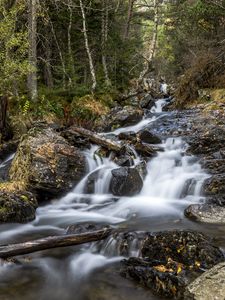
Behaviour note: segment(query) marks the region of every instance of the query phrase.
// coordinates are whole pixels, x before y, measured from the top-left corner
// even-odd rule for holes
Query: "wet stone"
[[[25,192],[4,192],[0,191],[0,223],[25,223],[31,221],[36,218],[35,217],[35,213],[37,206],[37,202],[35,197],[32,193],[24,191]]]
[[[135,168],[122,167],[117,169],[112,170],[112,177],[110,185],[110,190],[114,196],[133,196],[139,193],[141,190],[143,186],[143,181],[140,174],[139,173]]]
[[[208,196],[212,196],[220,194],[225,194],[225,174],[216,174],[218,175],[213,175],[213,176],[205,180],[204,185],[203,183],[202,191],[204,195]]]
[[[185,215],[189,218],[195,221],[205,223],[221,224],[225,224],[225,206],[223,207],[217,205],[209,204],[194,204],[196,205],[191,205],[186,209],[185,210]]]
[[[207,271],[190,284],[186,289],[184,297],[184,299],[191,300],[224,300],[225,298],[225,263],[220,263],[211,269]]]
[[[66,234],[81,234],[95,231],[102,230],[104,228],[109,228],[109,226],[104,224],[88,223],[84,223],[80,224],[76,224],[70,225],[67,229],[67,230]]]
[[[209,269],[218,263],[223,262],[224,258],[223,254],[220,249],[214,246],[211,239],[200,233],[192,231],[169,231],[153,233],[146,233],[143,240],[142,245],[140,250],[141,254],[139,258],[130,258],[122,262],[121,271],[121,275],[131,279],[149,288],[159,295],[175,299],[182,299],[187,285],[203,272],[203,270]]]
[[[143,143],[154,144],[159,144],[161,143],[161,139],[157,136],[151,133],[150,130],[146,129],[143,130],[138,133],[138,136]]]

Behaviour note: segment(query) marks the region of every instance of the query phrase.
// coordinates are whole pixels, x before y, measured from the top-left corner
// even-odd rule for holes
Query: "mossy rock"
[[[39,196],[38,199],[45,199],[53,196],[57,196],[62,193],[69,191],[72,187],[82,179],[86,171],[86,161],[84,155],[76,148],[72,146],[52,128],[33,128],[25,135],[21,139],[18,149],[14,158],[9,172],[11,181],[22,182],[24,183],[24,188],[34,192]]]
[[[26,191],[22,192],[12,192],[0,191],[0,222],[3,223],[8,223],[6,222],[15,223],[25,223],[31,221],[36,218],[35,217],[35,213],[37,206],[37,202],[35,196],[31,193]]]

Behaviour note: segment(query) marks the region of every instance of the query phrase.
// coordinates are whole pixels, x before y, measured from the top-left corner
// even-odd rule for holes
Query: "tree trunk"
[[[148,57],[147,57],[144,69],[141,73],[139,78],[138,83],[140,84],[142,83],[144,78],[148,73],[150,69],[155,53],[157,44],[158,35],[159,17],[159,5],[158,0],[154,0],[154,27],[153,34],[150,46],[148,53]]]
[[[44,63],[44,77],[46,84],[49,89],[52,89],[54,86],[54,82],[53,78],[51,62],[52,60],[52,50],[51,46],[52,46],[51,34],[48,33],[50,32],[46,32],[46,37],[47,37],[45,41],[44,42],[44,47],[43,51],[45,56]]]
[[[124,36],[124,40],[128,39],[130,30],[130,25],[133,13],[133,8],[135,0],[129,0],[128,9],[127,21],[125,27]]]
[[[75,72],[74,63],[72,47],[71,42],[71,36],[72,24],[73,18],[72,1],[70,0],[68,0],[68,6],[69,16],[68,33],[68,48],[69,60],[71,71],[71,75],[69,79],[69,86],[71,87],[73,85],[73,81],[75,76]],[[72,79],[71,77],[72,75]]]
[[[76,245],[102,240],[108,237],[112,233],[112,229],[108,228],[104,228],[101,230],[80,234],[76,234],[60,236],[52,236],[45,238],[17,244],[13,244],[0,247],[0,258],[6,259],[7,258],[16,256],[23,255],[35,252],[54,248],[71,246]]]
[[[108,38],[108,0],[103,0],[102,3],[103,3],[102,16],[102,62],[104,73],[106,86],[110,86],[111,84],[109,77],[107,64],[106,53],[106,46]]]
[[[6,96],[0,96],[0,145],[5,134],[6,128],[6,121],[7,111],[8,101],[8,97]]]
[[[29,61],[31,69],[31,70],[28,75],[28,88],[31,100],[36,103],[38,95],[37,88],[37,1],[39,0],[28,0],[28,30],[29,50]]]
[[[82,15],[83,27],[83,31],[85,43],[85,46],[88,57],[90,70],[91,75],[92,79],[92,91],[95,91],[97,84],[95,71],[92,57],[89,45],[88,37],[87,32],[86,19],[85,12],[82,0],[80,0],[80,7]]]

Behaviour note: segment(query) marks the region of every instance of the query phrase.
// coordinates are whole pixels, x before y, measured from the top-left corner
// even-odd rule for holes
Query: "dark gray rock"
[[[110,185],[110,190],[114,196],[133,196],[139,193],[141,190],[143,186],[143,181],[138,171],[134,168],[122,167],[124,168],[120,168],[112,170],[112,179]]]
[[[98,125],[99,130],[108,131],[110,131],[116,129],[120,127],[126,127],[131,125],[135,125],[137,123],[142,120],[143,115],[143,111],[139,109],[132,106],[127,106],[123,107],[119,107],[113,108],[107,116],[104,116]]]
[[[126,155],[124,156],[116,157],[114,160],[114,162],[118,165],[122,167],[129,167],[134,165],[134,161],[133,159],[130,155]]]
[[[143,129],[145,130],[140,131],[138,134],[139,139],[144,143],[153,144],[159,144],[161,143],[161,139],[155,135],[151,133],[148,129]]]
[[[139,173],[141,176],[143,180],[144,180],[148,173],[147,169],[147,165],[146,161],[142,161],[136,165],[135,168]]]
[[[153,96],[151,94],[147,94],[140,100],[139,104],[141,108],[150,109],[155,105],[155,102]]]

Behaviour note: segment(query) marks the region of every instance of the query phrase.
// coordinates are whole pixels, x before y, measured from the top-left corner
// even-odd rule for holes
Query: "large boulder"
[[[222,251],[213,245],[211,239],[201,233],[190,231],[171,231],[152,233],[146,233],[140,248],[140,258],[130,258],[122,262],[121,275],[134,280],[149,288],[160,295],[175,299],[179,298],[183,299],[186,286],[195,278],[202,273],[202,270],[208,269],[219,263],[224,261],[224,257]]]
[[[117,169],[112,170],[112,177],[110,185],[110,190],[114,196],[133,196],[139,193],[141,190],[143,186],[143,182],[142,178],[137,169],[133,168],[126,167],[122,167]]]
[[[184,299],[189,300],[213,300],[211,299],[220,300],[224,300],[225,298],[225,263],[220,263],[209,270],[196,279],[189,285],[187,286],[186,291],[184,297]]]
[[[0,191],[0,222],[3,223],[9,222],[12,223],[25,223],[31,221],[35,218],[35,213],[37,206],[37,202],[35,197],[32,193],[24,191],[25,192],[12,192]]]
[[[218,248],[213,246],[210,239],[202,233],[191,231],[180,231],[177,230],[173,231],[159,232],[155,234],[150,234],[145,240],[141,250],[142,256],[144,258],[146,258],[151,261],[159,261],[165,263],[167,262],[169,258],[173,260],[183,264],[187,266],[191,266],[195,267],[197,263],[198,268],[208,269],[212,267],[216,264],[224,260],[223,254]]]
[[[20,143],[11,167],[10,170],[10,178],[14,181],[22,181],[27,188],[37,193],[40,199],[44,197],[55,196],[60,194],[69,190],[85,176],[86,166],[86,161],[84,155],[76,148],[72,146],[62,137],[51,128],[43,129],[33,128],[35,129],[30,130],[27,135],[23,136]]]
[[[122,108],[123,107],[119,107],[113,108],[110,112],[110,113],[103,117],[99,125],[99,129],[105,131],[110,131],[116,129],[120,127],[125,127],[129,126],[134,125],[140,121],[142,120],[143,115],[143,111],[140,109],[136,108],[132,106],[125,106]]]
[[[219,151],[224,148],[225,132],[224,126],[217,126],[205,124],[207,125],[199,128],[199,123],[196,128],[196,132],[194,132],[188,142],[190,146],[189,151],[194,154],[212,154]]]

